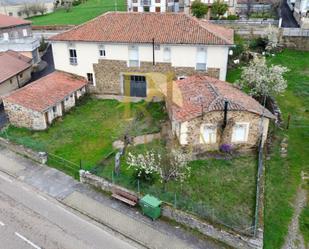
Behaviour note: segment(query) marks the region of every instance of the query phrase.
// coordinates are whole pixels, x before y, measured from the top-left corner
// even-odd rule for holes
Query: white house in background
[[[296,20],[299,24],[301,28],[304,28],[309,29],[309,0],[295,0],[294,4],[294,9],[293,14]]]
[[[127,0],[128,11],[131,12],[179,12],[180,9],[179,0]]]
[[[0,14],[2,14],[15,17],[23,18],[27,18],[27,16],[23,10],[25,9],[25,5],[29,6],[32,4],[38,4],[36,3],[44,4],[46,11],[45,13],[49,13],[53,12],[54,6],[53,0],[39,0],[41,1],[33,0],[25,0],[27,1],[21,0],[1,0],[0,3]],[[40,15],[40,13],[36,12],[30,12],[29,15],[30,16]]]
[[[4,52],[10,50],[17,52],[32,59],[32,63],[35,64],[39,62],[40,60],[38,49],[40,45],[40,40],[33,37],[32,32],[31,22],[26,20],[5,15],[0,14],[0,52]]]
[[[212,24],[204,20],[199,20],[183,13],[154,13],[108,12],[84,24],[50,38],[53,51],[53,56],[56,69],[89,78],[89,83],[93,84],[92,91],[102,94],[126,95],[140,97],[148,96],[150,84],[149,74],[154,73],[167,75],[172,73],[174,78],[181,77],[198,73],[212,76],[225,81],[226,75],[229,49],[233,44],[233,30]]]

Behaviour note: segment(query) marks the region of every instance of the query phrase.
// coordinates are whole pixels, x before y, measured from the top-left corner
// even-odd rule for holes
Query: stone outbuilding
[[[223,145],[230,148],[240,150],[248,150],[256,147],[259,143],[262,134],[264,144],[268,131],[269,121],[276,118],[272,113],[261,105],[254,99],[241,91],[230,83],[206,76],[193,76],[182,80],[175,81],[167,92],[166,102],[169,115],[172,125],[173,134],[178,138],[180,145],[191,147],[195,153],[201,153],[207,151],[218,150]]]
[[[9,118],[10,123],[15,126],[28,128],[34,130],[44,130],[57,118],[63,116],[63,114],[74,106],[75,106],[77,100],[86,93],[86,88],[87,82],[84,78],[66,73],[56,71],[24,87],[13,92],[3,99],[5,111]]]
[[[5,52],[0,52],[0,103],[2,103],[2,97],[7,94],[17,89],[22,87],[31,79],[31,75],[32,69],[31,59],[19,53],[10,50]]]

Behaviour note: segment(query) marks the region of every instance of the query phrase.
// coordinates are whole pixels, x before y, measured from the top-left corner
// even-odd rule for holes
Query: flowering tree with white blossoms
[[[287,81],[284,79],[283,74],[289,71],[286,67],[275,65],[267,66],[265,57],[260,58],[256,56],[249,64],[249,66],[243,68],[240,81],[238,82],[241,87],[250,89],[250,94],[256,96],[262,97],[266,97],[276,95],[282,93],[286,89],[287,85]]]
[[[138,172],[137,176],[140,177],[145,173],[146,175],[158,174],[162,183],[163,183],[165,188],[167,182],[173,180],[183,182],[186,178],[190,176],[191,168],[187,165],[190,159],[189,155],[184,153],[180,150],[175,149],[169,153],[163,156],[159,153],[155,153],[152,151],[148,151],[144,154],[133,155],[132,153],[128,153],[127,163],[129,166],[129,168],[134,168]]]

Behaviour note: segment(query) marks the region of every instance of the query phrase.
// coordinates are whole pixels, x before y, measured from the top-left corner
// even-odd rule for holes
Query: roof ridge
[[[196,21],[199,22],[200,26],[215,36],[218,37],[228,43],[231,43],[232,45],[233,42],[227,39],[220,34],[218,33],[213,32],[213,31],[208,29],[207,26],[203,25],[202,21],[203,22],[204,22],[208,24],[213,25],[213,23],[211,23],[207,20],[198,20],[196,17],[195,19],[197,19]],[[233,29],[225,28],[224,26],[225,29],[231,30]],[[222,28],[221,25],[220,28]]]

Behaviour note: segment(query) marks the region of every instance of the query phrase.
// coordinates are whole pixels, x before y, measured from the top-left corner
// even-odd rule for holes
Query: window
[[[206,49],[204,48],[198,48],[197,51],[197,55],[196,70],[203,71],[207,70],[206,69]]]
[[[202,124],[201,131],[202,134],[201,139],[201,143],[206,144],[212,144],[216,143],[217,131],[217,127],[215,125],[209,124],[204,124],[203,126]]]
[[[58,112],[57,111],[57,107],[56,106],[52,106],[54,107],[52,108],[54,113]]]
[[[21,78],[23,78],[23,74],[22,73],[18,76]]]
[[[144,8],[144,12],[149,12],[150,11],[150,7],[149,6],[145,6]]]
[[[73,65],[77,65],[77,54],[76,49],[69,49],[70,59],[69,57],[70,61],[70,64]]]
[[[98,46],[99,50],[99,56],[100,58],[104,58],[106,55],[105,46],[104,45],[100,45]]]
[[[169,47],[165,47],[163,51],[163,61],[166,62],[170,62],[171,58],[171,49]]]
[[[160,13],[161,12],[161,8],[159,7],[155,7],[155,12],[159,12]]]
[[[91,73],[87,73],[87,79],[89,84],[93,84],[94,83],[93,78],[93,74]]]
[[[138,7],[133,7],[133,12],[138,12]]]
[[[232,138],[232,142],[246,142],[248,139],[249,123],[236,123],[233,128]]]
[[[22,12],[20,11],[18,11],[17,14],[20,18],[22,16]]]
[[[130,46],[129,49],[129,67],[137,67],[139,66],[139,62],[138,47],[136,46]]]
[[[9,12],[9,16],[13,16],[13,13],[11,12]]]
[[[133,3],[137,3],[137,0],[133,0]]]
[[[161,3],[161,0],[155,0],[155,3]]]
[[[9,34],[7,33],[3,33],[3,39],[5,40],[9,40]]]
[[[23,32],[23,36],[25,37],[29,34],[27,34],[27,29],[23,29],[22,32]]]

